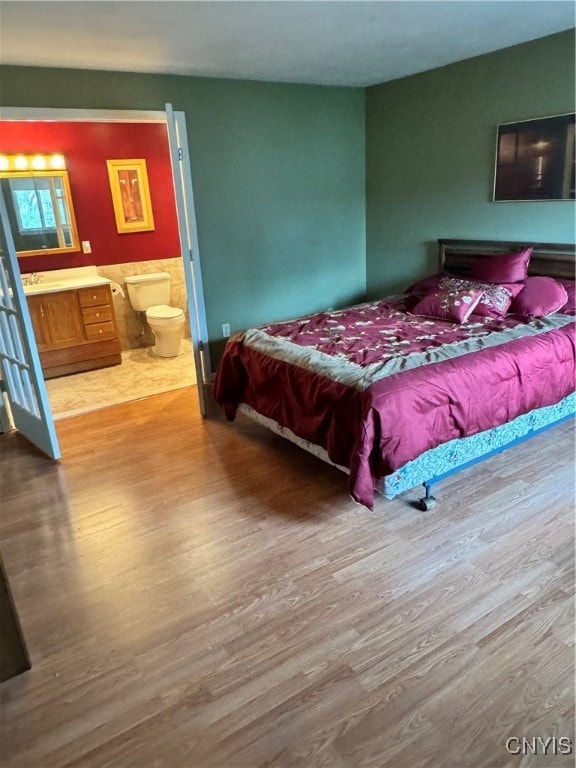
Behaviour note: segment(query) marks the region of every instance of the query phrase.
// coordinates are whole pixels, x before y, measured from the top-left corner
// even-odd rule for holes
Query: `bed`
[[[497,241],[438,240],[439,266],[435,274],[408,287],[404,293],[334,311],[327,311],[243,331],[229,339],[216,372],[212,395],[231,422],[239,411],[349,474],[349,492],[354,501],[373,509],[375,490],[389,499],[421,484],[426,492],[419,505],[425,510],[436,504],[431,487],[450,474],[572,417],[576,411],[574,278],[575,245]]]

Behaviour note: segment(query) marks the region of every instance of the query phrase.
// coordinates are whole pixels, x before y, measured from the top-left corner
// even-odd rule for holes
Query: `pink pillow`
[[[439,274],[437,274],[422,279],[410,285],[404,292],[406,294],[416,294],[424,296],[437,288],[443,276]]]
[[[557,311],[562,314],[576,315],[576,281],[567,279],[556,278],[556,281],[565,288],[567,295],[567,303]]]
[[[501,254],[479,259],[472,264],[470,270],[470,275],[471,279],[494,284],[514,283],[523,282],[527,276],[528,265],[532,252],[533,248],[528,248],[520,252],[509,254]]]
[[[412,314],[424,316],[456,323],[462,323],[467,320],[483,295],[483,290],[462,290],[452,287],[443,288],[439,287],[420,300],[412,310]]]
[[[476,315],[494,318],[500,318],[505,316],[511,306],[513,299],[523,290],[523,283],[514,283],[502,285],[496,285],[467,280],[460,278],[443,278],[440,283],[441,287],[448,287],[454,290],[482,290],[482,297],[473,310],[473,314]]]
[[[568,298],[566,289],[557,281],[549,277],[535,276],[526,279],[523,289],[514,300],[511,307],[511,313],[526,319],[537,317],[544,317],[559,311],[567,302]]]

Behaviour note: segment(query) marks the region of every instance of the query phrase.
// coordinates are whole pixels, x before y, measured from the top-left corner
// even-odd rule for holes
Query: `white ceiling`
[[[226,0],[128,0],[123,2],[82,0],[60,1],[0,0],[0,63],[7,64],[192,75],[268,81],[353,86],[365,86],[399,78],[575,27],[575,0]]]

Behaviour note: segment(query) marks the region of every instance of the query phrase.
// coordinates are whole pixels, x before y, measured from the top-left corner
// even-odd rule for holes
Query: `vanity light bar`
[[[56,170],[62,170],[66,168],[65,158],[61,154],[45,155],[40,154],[30,155],[19,154],[13,155],[0,154],[0,172],[6,172]]]

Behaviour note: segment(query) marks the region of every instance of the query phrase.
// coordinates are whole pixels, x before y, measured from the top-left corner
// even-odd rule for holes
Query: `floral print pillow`
[[[504,317],[508,311],[514,298],[519,294],[523,287],[523,283],[497,284],[483,283],[459,278],[443,277],[439,284],[440,288],[456,291],[465,291],[482,290],[482,297],[473,310],[473,314],[494,318]]]
[[[457,286],[449,285],[438,287],[423,298],[412,308],[411,313],[417,315],[443,320],[454,323],[461,323],[466,322],[480,301],[484,293],[483,288],[469,289],[462,289]]]

